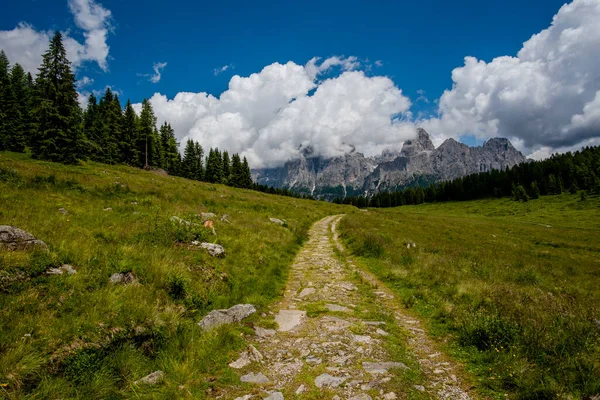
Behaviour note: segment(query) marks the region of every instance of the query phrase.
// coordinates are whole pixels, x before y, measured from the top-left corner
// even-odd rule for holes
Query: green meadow
[[[496,398],[541,399],[567,398],[588,399],[600,392],[600,200],[597,196],[581,201],[580,196],[564,194],[523,203],[502,199],[406,206],[393,209],[375,209],[347,216],[340,225],[342,237],[361,263],[397,292],[406,308],[426,321],[429,330],[457,360],[462,360],[473,375],[473,383],[480,393]]]
[[[0,398],[76,398],[89,399],[134,398],[209,398],[217,396],[220,387],[239,383],[227,364],[245,344],[241,334],[251,332],[246,325],[224,327],[204,334],[196,324],[208,311],[241,303],[253,303],[259,310],[248,322],[260,318],[261,310],[280,296],[295,254],[302,244],[312,223],[325,216],[352,209],[323,202],[295,199],[161,175],[133,168],[92,163],[70,166],[32,160],[23,154],[3,153],[0,157],[0,225],[14,225],[31,233],[48,244],[49,252],[0,252]],[[220,244],[225,248],[225,258],[213,258],[205,250],[188,246],[194,240]],[[164,384],[149,387],[133,383],[157,369],[165,372]],[[137,279],[136,285],[109,284],[111,274],[131,272]],[[69,263],[78,271],[75,275],[48,276],[46,270]],[[198,214],[212,212],[216,235],[204,228]],[[197,225],[186,225],[171,221],[173,215]],[[286,220],[283,226],[269,221],[271,217]],[[220,220],[224,214],[230,223]]]

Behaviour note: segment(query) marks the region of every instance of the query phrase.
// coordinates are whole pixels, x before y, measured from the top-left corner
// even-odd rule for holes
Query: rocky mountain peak
[[[411,157],[416,155],[424,151],[433,151],[435,148],[430,138],[428,133],[422,128],[417,128],[417,138],[413,140],[408,140],[404,142],[402,150],[400,155],[407,157]]]

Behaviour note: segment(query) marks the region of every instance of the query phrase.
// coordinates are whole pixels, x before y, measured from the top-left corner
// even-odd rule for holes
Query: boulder
[[[314,380],[315,385],[319,388],[336,388],[343,384],[346,378],[342,377],[336,377],[325,373],[325,374],[320,375]]]
[[[134,382],[134,384],[138,385],[142,384],[147,385],[154,385],[161,382],[162,381],[164,377],[164,373],[163,372],[159,370],[151,373],[148,375]]]
[[[267,397],[263,400],[284,400],[284,397],[282,393],[280,392],[273,392]]]
[[[27,232],[18,228],[12,226],[2,225],[0,228],[0,250],[6,250],[10,251],[21,250],[29,250],[35,248],[39,248],[45,250],[47,249],[47,245],[42,241],[35,238],[34,236]]]
[[[257,373],[250,373],[243,376],[239,379],[243,382],[261,384],[268,383],[271,381],[261,372]]]
[[[205,316],[198,324],[202,329],[206,330],[226,324],[230,324],[238,322],[256,312],[256,308],[250,304],[238,304],[228,309],[214,310]]]
[[[136,283],[137,279],[133,273],[129,272],[125,273],[115,273],[110,276],[109,281],[112,284],[124,284],[124,285]]]
[[[210,255],[214,257],[220,257],[224,256],[225,252],[224,248],[221,245],[209,243],[204,242],[200,244],[201,247],[207,250]],[[191,243],[194,244],[194,242]]]
[[[77,270],[72,266],[68,264],[65,264],[58,268],[51,268],[46,271],[46,274],[51,275],[61,275],[65,273],[69,275],[77,274]]]

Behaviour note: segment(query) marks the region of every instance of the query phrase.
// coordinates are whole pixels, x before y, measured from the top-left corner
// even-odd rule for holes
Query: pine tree
[[[242,163],[239,154],[236,153],[232,156],[231,171],[229,182],[229,185],[235,187],[241,187],[242,183],[243,174]]]
[[[156,163],[159,159],[158,149],[156,147],[160,142],[157,136],[156,129],[156,119],[150,102],[145,98],[142,103],[142,109],[139,118],[138,128],[139,136],[138,145],[136,146],[140,152],[140,158],[138,162],[139,166],[147,167],[151,165],[156,167]]]
[[[87,157],[96,161],[101,158],[102,150],[101,145],[100,121],[99,108],[96,97],[92,94],[90,94],[86,109],[83,114],[83,127],[86,138]]]
[[[24,126],[20,108],[15,95],[11,77],[9,61],[3,50],[0,53],[0,150],[6,150],[18,152],[23,152],[25,147]]]
[[[60,32],[56,32],[50,43],[49,49],[43,56],[43,61],[35,85],[35,106],[32,111],[35,124],[35,131],[32,143],[32,153],[35,158],[44,159],[66,163],[75,163],[82,158],[82,148],[83,136],[80,128],[81,114],[78,103],[78,97],[75,87],[75,78],[71,71],[70,63],[66,56],[66,52]]]
[[[172,128],[169,123],[164,122],[160,129],[160,138],[164,156],[163,155],[164,162],[163,167],[169,174],[174,175],[178,174],[179,166],[181,159],[178,148],[179,147]]]
[[[223,175],[223,166],[222,157],[218,149],[211,149],[209,150],[209,154],[206,161],[205,180],[211,183],[221,183]]]
[[[251,175],[251,172],[246,157],[243,158],[242,169],[242,175],[241,184],[240,186],[244,188],[251,188],[253,183]]]
[[[184,150],[184,154],[181,165],[180,174],[184,177],[190,179],[195,179],[196,157],[195,146],[194,142],[190,139],[188,139]]]
[[[9,61],[3,49],[0,53],[0,151],[6,150],[7,146],[9,128],[8,126],[7,111],[8,107],[7,104],[9,95],[8,90],[10,89],[9,68]]]
[[[129,165],[138,165],[140,155],[139,150],[138,143],[140,140],[138,137],[138,125],[137,116],[129,99],[126,105],[121,131],[122,131],[121,153],[123,162]]]
[[[28,85],[28,79],[23,69],[19,64],[15,64],[12,69],[11,74],[11,85],[14,103],[11,106],[11,112],[14,117],[14,121],[12,125],[12,131],[10,135],[11,139],[8,148],[13,151],[23,152],[27,144],[28,128],[28,122],[30,118],[29,106],[30,104]]]
[[[533,199],[538,199],[540,196],[540,191],[539,189],[536,181],[532,181],[530,187],[530,197]]]
[[[200,143],[196,142],[194,144],[194,154],[195,158],[194,169],[194,179],[201,181],[205,180],[205,171],[203,167],[203,163],[204,151]]]
[[[231,177],[231,163],[229,155],[227,151],[224,151],[222,156],[223,156],[222,162],[223,170],[222,183],[228,185]]]

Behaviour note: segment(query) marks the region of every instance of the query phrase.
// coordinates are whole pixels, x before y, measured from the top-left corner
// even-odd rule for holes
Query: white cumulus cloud
[[[361,71],[354,71],[358,66],[356,58],[331,57],[319,63],[316,57],[303,66],[290,62],[285,64],[275,63],[267,66],[261,71],[246,77],[235,76],[231,78],[228,89],[217,98],[205,93],[179,93],[172,100],[157,92],[150,100],[160,124],[169,120],[181,142],[191,137],[206,147],[217,147],[246,155],[254,168],[280,165],[310,148],[314,155],[336,156],[355,149],[370,155],[378,153],[385,148],[399,147],[407,139],[415,136],[414,126],[408,121],[410,102],[388,77],[368,77]],[[340,74],[318,81],[319,75],[335,66],[341,66]]]
[[[511,138],[522,150],[531,151],[534,156],[547,153],[551,149],[564,149],[583,144],[591,138],[600,136],[600,39],[600,0],[575,0],[561,8],[554,17],[550,27],[532,36],[523,46],[516,57],[506,56],[495,58],[490,63],[471,57],[466,57],[464,66],[455,69],[452,73],[453,87],[442,95],[439,102],[439,117],[421,121],[421,125],[433,134],[437,144],[447,137],[457,137],[463,134],[473,134],[480,138],[502,136]]]
[[[72,64],[76,68],[84,62],[96,62],[102,70],[107,71],[108,67],[109,46],[106,41],[111,28],[111,12],[92,0],[69,0],[69,8],[74,17],[77,27],[83,31],[85,42],[81,43],[69,36],[68,32],[63,32],[63,42],[67,51],[67,55]],[[49,42],[53,34],[51,31],[37,30],[31,25],[25,22],[21,22],[12,30],[0,31],[0,48],[4,50],[12,64],[19,63],[27,71],[35,75],[42,60],[42,55],[48,48]]]

